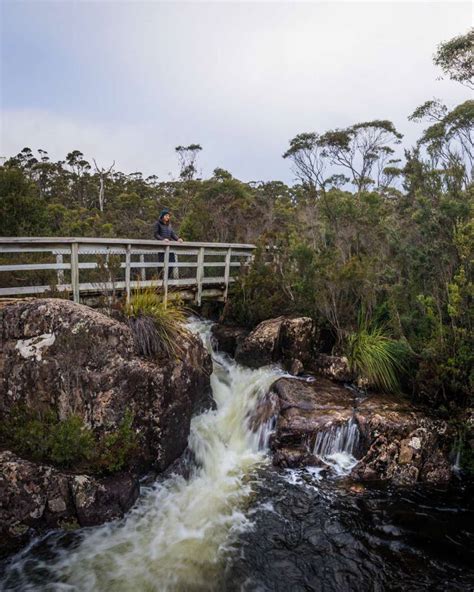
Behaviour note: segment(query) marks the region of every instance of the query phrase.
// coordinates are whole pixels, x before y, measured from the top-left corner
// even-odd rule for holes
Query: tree
[[[108,169],[103,168],[99,168],[94,158],[93,160],[95,167],[96,173],[99,178],[99,208],[102,213],[104,211],[105,199],[105,182],[112,170],[115,165],[115,159],[112,164]]]
[[[442,172],[453,180],[457,178],[467,187],[473,178],[473,149],[474,139],[473,135],[474,123],[474,101],[470,100],[460,104],[450,111],[447,106],[437,99],[426,102],[413,112],[409,119],[416,122],[426,120],[432,123],[423,133],[418,142],[418,147],[424,147],[431,160],[433,167],[442,167]]]
[[[316,190],[325,191],[325,182],[324,173],[327,162],[323,147],[320,141],[320,136],[316,133],[313,132],[309,133],[302,133],[296,136],[291,140],[289,149],[283,154],[283,158],[292,160],[293,166],[293,171],[301,182]]]
[[[188,146],[177,146],[175,150],[178,156],[180,167],[180,179],[184,181],[192,180],[197,172],[196,163],[198,153],[203,149],[199,144],[192,144]]]
[[[467,33],[453,38],[440,44],[434,57],[434,63],[439,66],[450,79],[457,81],[471,89],[474,89],[474,61],[473,57],[474,43],[474,28]]]
[[[400,143],[403,136],[395,128],[392,122],[385,120],[374,120],[367,122],[359,123],[344,129],[338,129],[327,132],[320,137],[319,142],[323,149],[323,156],[329,157],[331,164],[342,167],[350,173],[352,182],[355,186],[358,193],[366,189],[375,182],[371,177],[373,169],[377,162],[385,162],[388,156],[394,153],[390,145]]]

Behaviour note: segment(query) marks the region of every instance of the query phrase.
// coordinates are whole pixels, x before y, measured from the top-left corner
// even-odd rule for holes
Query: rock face
[[[161,472],[182,453],[186,446],[192,414],[210,404],[211,359],[198,336],[189,333],[179,338],[179,353],[176,358],[153,361],[138,357],[131,328],[88,307],[57,299],[39,299],[9,305],[0,310],[0,417],[5,417],[19,405],[40,412],[52,410],[61,419],[77,414],[91,430],[98,441],[118,428],[127,413],[133,414],[133,427],[139,438],[139,449],[133,459],[132,469],[137,473],[152,468]],[[25,538],[30,528],[39,529],[58,525],[62,521],[88,525],[111,519],[130,507],[138,492],[135,478],[122,474],[99,479],[86,475],[65,474],[49,466],[33,463],[17,457],[10,452],[2,451],[0,459],[2,478],[0,485],[0,524],[8,541]]]
[[[276,362],[282,363],[285,368],[295,374],[302,372],[304,368],[308,367],[313,355],[315,340],[315,329],[313,321],[308,317],[300,317],[294,318],[281,316],[275,319],[266,320],[261,323],[244,339],[237,346],[235,356],[237,362],[250,367],[255,368]]]
[[[233,357],[235,356],[236,349],[243,339],[248,335],[249,331],[241,327],[226,325],[217,323],[212,326],[211,331],[216,350],[224,352]]]
[[[0,350],[0,414],[7,414],[16,405],[21,404],[32,410],[44,411],[52,408],[61,420],[73,414],[80,416],[99,438],[117,428],[128,409],[134,416],[133,426],[137,431],[141,440],[140,452],[135,460],[137,467],[152,465],[161,471],[182,453],[186,445],[191,417],[194,411],[205,405],[209,391],[210,357],[198,337],[189,333],[181,341],[179,359],[154,362],[136,356],[132,332],[127,326],[87,307],[58,299],[42,299],[8,306],[0,311],[2,334]]]
[[[272,414],[276,417],[276,428],[272,443],[274,463],[280,466],[324,465],[324,461],[316,455],[317,442],[321,443],[325,437],[334,441],[339,433],[341,441],[347,436],[349,428],[356,431],[351,452],[359,461],[352,473],[352,477],[361,480],[388,480],[400,484],[410,484],[419,481],[435,483],[445,482],[450,479],[452,470],[448,458],[452,439],[446,422],[431,418],[426,411],[415,407],[401,397],[373,394],[359,400],[355,393],[327,379],[319,378],[310,383],[293,378],[282,378],[276,381],[262,403],[255,417],[255,424],[268,420],[268,416]]]
[[[138,496],[139,490],[137,479],[127,473],[103,478],[62,473],[50,466],[34,463],[20,458],[9,451],[2,451],[0,457],[0,552],[13,551],[42,529],[63,527],[70,528],[95,525],[120,516],[132,505]]]

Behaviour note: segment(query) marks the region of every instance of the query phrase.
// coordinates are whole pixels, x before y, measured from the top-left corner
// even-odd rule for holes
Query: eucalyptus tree
[[[344,129],[331,130],[319,137],[319,143],[322,148],[322,156],[327,157],[333,166],[339,166],[350,175],[350,180],[356,189],[357,193],[366,190],[372,185],[376,184],[376,179],[371,177],[375,169],[379,165],[378,181],[381,181],[381,173],[390,157],[394,154],[393,146],[399,144],[403,136],[397,131],[392,122],[385,120],[373,120],[373,121],[358,123]]]
[[[327,158],[320,140],[320,135],[314,132],[299,134],[290,140],[290,148],[283,154],[283,158],[291,160],[292,164],[292,169],[297,178],[304,185],[317,192],[319,191],[324,192],[326,184],[325,174],[325,170],[327,166]]]
[[[416,122],[426,121],[432,123],[424,131],[418,142],[418,146],[425,149],[433,168],[444,175],[448,186],[457,180],[457,184],[466,187],[472,182],[473,174],[474,156],[473,152],[474,144],[474,100],[469,100],[462,103],[451,110],[438,99],[434,99],[426,102],[420,106],[410,115],[409,119]]]
[[[197,172],[196,163],[199,152],[202,151],[202,147],[198,144],[191,144],[187,146],[177,146],[174,151],[177,153],[180,167],[180,179],[184,181],[193,180]]]
[[[442,68],[444,73],[448,75],[450,79],[457,81],[471,89],[474,89],[474,61],[473,57],[474,45],[474,30],[472,27],[466,34],[457,36],[447,41],[440,44],[434,57],[434,63]]]
[[[107,179],[111,173],[113,168],[115,165],[115,159],[111,166],[107,169],[103,167],[99,168],[97,164],[95,159],[93,159],[96,174],[98,178],[99,182],[99,194],[98,192],[99,208],[101,212],[103,212],[105,203],[105,183]]]

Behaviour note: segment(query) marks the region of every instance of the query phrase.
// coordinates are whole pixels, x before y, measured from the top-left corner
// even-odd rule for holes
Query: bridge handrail
[[[107,253],[125,255],[125,261],[120,263],[120,267],[125,270],[125,281],[117,283],[125,288],[127,300],[130,298],[131,288],[140,283],[131,280],[131,269],[141,268],[142,281],[146,279],[146,268],[154,266],[163,268],[163,279],[157,282],[163,289],[165,302],[168,296],[168,287],[174,285],[179,286],[188,285],[197,287],[196,302],[201,303],[203,284],[224,283],[224,298],[227,298],[229,284],[233,281],[230,270],[241,265],[240,261],[232,261],[232,256],[250,259],[255,248],[254,244],[237,243],[193,242],[164,241],[121,238],[75,237],[0,237],[0,254],[38,252],[50,253],[56,256],[56,263],[36,263],[0,265],[0,272],[22,271],[57,270],[58,289],[72,291],[74,302],[80,302],[80,290],[91,290],[92,284],[79,284],[79,269],[96,269],[99,264],[86,262],[79,263],[79,255],[102,254]],[[180,252],[184,255],[195,255],[198,260],[194,263],[172,263],[172,267],[183,267],[196,268],[196,276],[187,280],[169,278],[170,252]],[[41,291],[51,289],[51,286],[34,286],[3,289],[0,284],[0,296],[27,293],[37,293]],[[223,278],[205,278],[205,267],[224,267],[224,274]],[[163,261],[152,264],[145,263],[144,254],[155,254],[161,252]],[[223,262],[205,262],[205,253],[214,256],[226,256]],[[71,284],[64,284],[64,270],[71,270]],[[140,261],[131,261],[132,255],[140,255]],[[70,262],[63,262],[63,255],[70,256]],[[143,285],[151,283],[145,280]]]
[[[224,248],[255,249],[255,245],[243,243],[220,243],[216,242],[170,241],[167,243],[163,241],[144,239],[110,238],[78,237],[0,237],[0,248],[2,244],[22,244],[26,243],[39,244],[70,244],[74,243],[95,244],[132,245],[142,245],[155,247],[167,244],[172,244],[174,248],[194,247],[217,248]]]

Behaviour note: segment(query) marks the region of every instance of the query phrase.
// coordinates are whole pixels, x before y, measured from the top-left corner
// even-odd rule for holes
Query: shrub
[[[103,445],[99,463],[107,472],[114,472],[120,470],[126,466],[129,462],[133,453],[136,452],[139,443],[137,434],[132,427],[133,421],[133,414],[127,410],[124,417],[117,430],[106,435],[103,441]]]
[[[60,466],[67,467],[91,458],[94,447],[94,438],[91,430],[84,425],[80,417],[73,415],[62,421],[58,420],[57,415],[51,410],[42,413],[29,410],[22,406],[14,408],[10,416],[0,424],[0,444],[10,447],[19,454],[36,461],[51,462]]]
[[[356,332],[349,335],[347,342],[347,355],[351,369],[355,372],[371,386],[390,392],[398,392],[400,388],[399,377],[405,370],[409,352],[408,346],[403,342],[392,339],[385,334],[382,327],[371,327],[362,322]]]
[[[85,425],[80,417],[73,415],[61,421],[53,411],[40,412],[29,410],[23,406],[18,406],[12,410],[11,414],[0,422],[0,448],[7,448],[24,457],[39,462],[51,463],[60,467],[76,469],[94,473],[113,472],[120,470],[127,466],[138,446],[138,436],[132,427],[134,415],[128,410],[117,429],[107,434],[98,442],[90,428]]]
[[[56,424],[51,432],[49,457],[52,462],[59,465],[69,467],[74,464],[82,461],[91,459],[94,449],[94,438],[90,429],[85,426],[81,418],[74,415]]]

